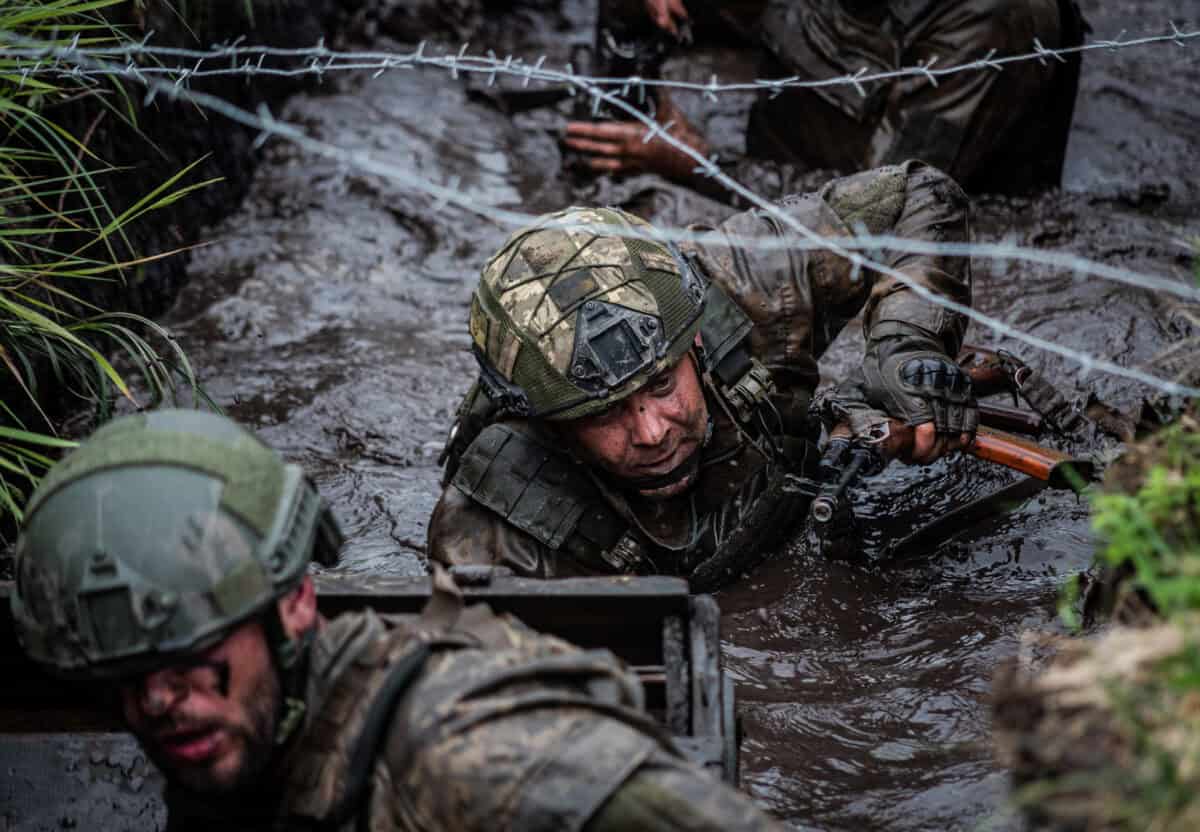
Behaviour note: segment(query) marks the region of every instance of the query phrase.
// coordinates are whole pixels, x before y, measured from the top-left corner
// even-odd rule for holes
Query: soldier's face
[[[675,472],[698,448],[704,439],[707,427],[708,413],[699,376],[690,354],[649,381],[644,387],[603,412],[565,423],[564,428],[569,438],[586,459],[619,480],[635,483]],[[662,499],[681,493],[692,485],[696,475],[694,470],[680,479],[660,488],[631,488],[646,498]]]
[[[149,756],[169,780],[198,793],[229,793],[244,787],[263,771],[272,747],[281,695],[280,686],[261,625],[252,621],[235,629],[224,641],[183,663],[175,664],[120,685],[123,714],[128,725]]]
[[[171,782],[200,794],[228,794],[248,787],[262,775],[272,755],[282,695],[279,679],[261,623],[252,620],[236,628],[220,643],[185,660],[121,683],[118,688],[124,719],[151,759]],[[317,625],[316,599],[311,579],[306,577],[300,587],[276,602],[286,637],[294,638]]]

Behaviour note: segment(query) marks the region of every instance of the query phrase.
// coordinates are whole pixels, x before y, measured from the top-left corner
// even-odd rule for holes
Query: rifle
[[[1061,432],[1063,423],[1077,425],[1079,420],[1063,419],[1066,402],[1059,396],[1060,401],[1050,403],[1059,419],[1048,419],[1039,413],[1012,406],[985,402],[979,405],[980,426],[973,441],[963,452],[1017,470],[1046,487],[1079,491],[1094,474],[1094,465],[1090,462],[1041,445],[1006,431],[1015,431],[1036,436],[1049,426]],[[832,522],[848,490],[858,479],[881,471],[888,461],[877,446],[840,437],[831,440],[821,461],[821,485],[810,507],[810,517],[817,528]],[[1052,389],[1030,368],[1009,354],[968,346],[960,355],[959,362],[970,376],[977,395],[984,396],[1009,391],[1014,398],[1028,390],[1037,391],[1039,404],[1045,404],[1046,390]],[[894,420],[888,425],[892,435],[916,429]]]
[[[1091,462],[1002,431],[982,426],[976,432],[975,440],[962,452],[1018,471],[1050,488],[1081,491],[1085,483],[1093,477],[1094,467]],[[832,439],[821,461],[821,486],[810,507],[810,515],[815,524],[824,525],[832,521],[847,491],[858,479],[881,471],[887,462],[878,448],[843,438]],[[890,427],[893,433],[915,429],[893,420]],[[987,418],[981,407],[981,422]]]
[[[659,79],[662,64],[677,44],[690,42],[690,29],[683,29],[679,41],[658,27],[647,17],[642,3],[631,3],[626,0],[600,0],[590,74],[598,77]],[[619,91],[620,98],[652,118],[656,117],[657,101],[653,93],[642,86]],[[583,96],[576,107],[576,118],[627,121],[630,115],[603,104],[593,114],[591,100]]]

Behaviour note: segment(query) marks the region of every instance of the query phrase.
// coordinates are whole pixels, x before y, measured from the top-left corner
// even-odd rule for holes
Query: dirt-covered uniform
[[[328,564],[343,542],[335,518],[302,472],[230,419],[203,411],[163,410],[125,416],[106,425],[49,471],[32,497],[16,551],[13,620],[26,653],[52,671],[83,682],[111,684],[126,721],[167,777],[168,829],[174,832],[260,832],[272,830],[471,832],[559,830],[766,830],[775,826],[744,796],[682,760],[670,740],[645,714],[641,684],[606,650],[579,650],[479,606],[467,608],[446,573],[435,574],[433,598],[422,615],[385,620],[368,611],[321,624],[306,574],[314,556]],[[208,756],[188,768],[201,776],[231,757],[232,777],[182,776],[180,755],[155,756],[162,735],[209,738]],[[210,744],[223,732],[242,739],[242,753]]]
[[[858,86],[850,84],[786,89],[778,95],[764,94],[753,108],[746,142],[750,156],[793,163],[800,167],[853,171],[916,157],[943,169],[970,191],[1006,192],[1033,186],[1058,186],[1080,70],[1078,54],[1062,59],[1031,60],[1006,64],[1002,70],[972,70],[938,77],[936,86],[921,74]],[[1049,49],[1082,43],[1083,24],[1074,1],[1060,0],[769,0],[760,25],[768,56],[764,76],[819,80],[865,72],[871,75],[936,60],[935,69],[1034,51],[1036,42]]]
[[[408,830],[462,832],[650,829],[683,830],[765,830],[778,828],[747,799],[680,758],[661,729],[643,713],[641,684],[606,651],[582,651],[478,605],[432,617],[383,619],[371,612],[343,615],[326,625],[311,648],[307,677],[308,717],[252,803],[221,801],[168,791],[168,832],[267,830]]]
[[[718,227],[723,234],[798,242],[769,251],[731,243],[684,247],[683,255],[709,283],[700,331],[704,346],[698,357],[713,429],[702,450],[697,481],[684,494],[662,501],[640,500],[571,455],[548,420],[495,416],[494,403],[477,385],[461,408],[456,435],[449,446],[445,488],[429,523],[429,557],[443,564],[500,564],[526,576],[549,577],[628,572],[689,575],[695,587],[709,588],[739,574],[751,556],[779,543],[805,513],[809,498],[788,474],[810,474],[816,461],[808,407],[819,378],[817,360],[849,320],[862,313],[869,344],[907,336],[920,339],[947,355],[956,355],[964,333],[965,318],[917,294],[895,278],[856,268],[829,250],[808,248],[765,212],[751,211],[736,215]],[[968,239],[968,203],[961,189],[945,173],[912,161],[835,180],[816,193],[786,198],[779,206],[803,225],[825,236],[850,236],[859,232],[959,243]],[[928,290],[964,304],[971,302],[970,268],[967,259],[887,251],[882,260]],[[539,313],[552,322],[566,315],[540,301]],[[587,264],[594,248],[570,255],[576,268]],[[554,260],[558,253],[534,250],[531,259]]]

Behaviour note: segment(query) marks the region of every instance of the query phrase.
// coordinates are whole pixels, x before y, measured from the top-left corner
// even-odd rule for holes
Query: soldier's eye
[[[675,384],[675,375],[673,371],[669,370],[655,377],[648,383],[647,388],[653,395],[664,395],[673,391]]]

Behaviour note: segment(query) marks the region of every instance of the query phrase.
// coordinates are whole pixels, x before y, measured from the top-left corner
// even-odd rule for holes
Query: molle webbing
[[[275,453],[251,437],[240,437],[230,442],[218,442],[190,433],[167,431],[124,430],[97,437],[73,452],[49,472],[27,509],[27,516],[32,517],[41,503],[62,486],[101,471],[125,467],[158,465],[193,469],[224,482],[219,504],[244,521],[263,538],[269,537],[284,489],[284,468]]]
[[[624,524],[604,502],[597,488],[587,477],[582,468],[565,453],[505,424],[493,424],[483,429],[464,454],[451,483],[464,494],[502,517],[510,524],[552,549],[559,550],[576,531],[603,549],[613,545],[624,529]]]

